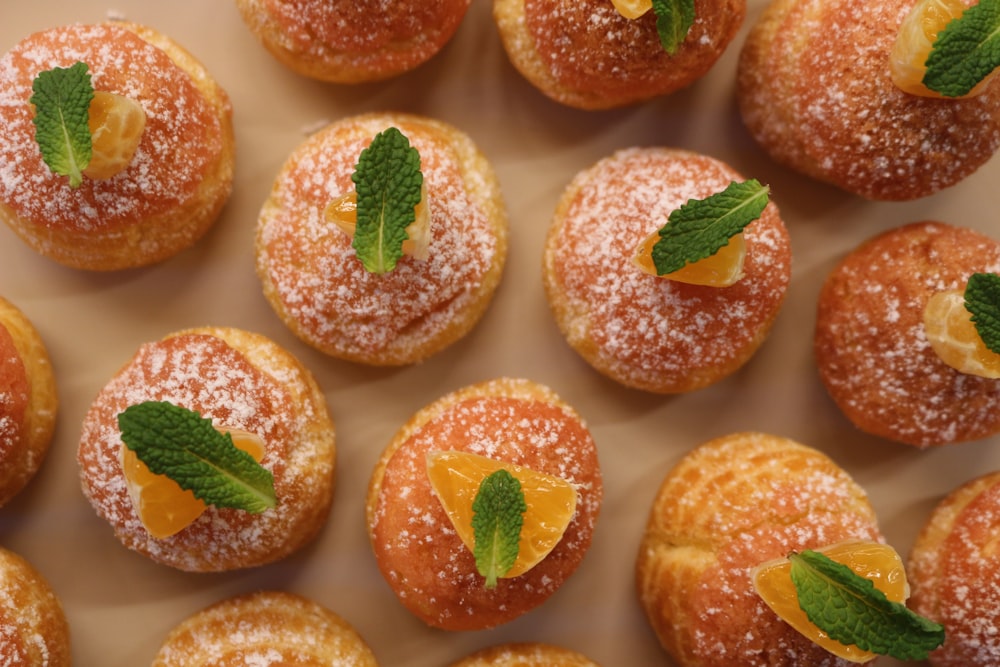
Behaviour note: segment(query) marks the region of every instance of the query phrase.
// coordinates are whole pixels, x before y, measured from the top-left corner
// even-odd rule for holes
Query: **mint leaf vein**
[[[980,337],[988,350],[1000,355],[1000,275],[989,273],[976,273],[969,277],[964,294],[966,308],[972,315],[972,320]]]
[[[694,21],[695,9],[694,0],[652,0],[652,8],[657,19],[656,25],[661,45],[668,54],[674,55],[686,37]]]
[[[520,534],[523,523],[523,515],[527,508],[520,482],[506,470],[501,469],[487,476],[481,484],[473,503],[474,555],[478,572],[486,579],[485,586],[489,589],[497,586],[497,578],[503,576],[513,567],[518,555]]]
[[[84,170],[90,161],[92,154],[92,139],[88,123],[90,103],[94,95],[87,63],[78,62],[67,68],[56,68],[40,72],[32,82],[33,96],[28,100],[36,108],[33,120],[36,130],[35,135],[43,160],[55,174],[69,176],[69,185],[75,189],[82,183]]]
[[[922,81],[926,87],[948,97],[959,97],[967,94],[1000,64],[1000,0],[982,0],[977,4],[967,9],[960,18],[953,20],[938,33],[926,62],[926,71]]]

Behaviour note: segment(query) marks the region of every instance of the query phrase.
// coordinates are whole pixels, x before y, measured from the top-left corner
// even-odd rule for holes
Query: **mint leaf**
[[[90,161],[92,152],[92,139],[88,124],[90,103],[94,95],[87,64],[78,62],[68,68],[56,68],[40,72],[33,81],[33,94],[29,101],[36,108],[33,120],[36,130],[36,138],[43,160],[55,174],[69,176],[69,185],[76,189],[83,181],[82,172]]]
[[[494,588],[497,584],[497,578],[504,576],[513,566],[518,556],[520,532],[523,522],[523,515],[527,508],[519,481],[506,470],[501,469],[487,476],[481,484],[473,503],[474,555],[478,572],[486,578],[485,588]]]
[[[791,577],[797,592],[799,604],[811,622],[835,640],[874,653],[891,656],[900,660],[924,660],[931,651],[944,642],[944,627],[912,612],[903,605],[890,600],[868,579],[857,574],[849,567],[833,560],[819,552],[807,550],[789,555],[791,563]]]
[[[964,294],[966,307],[972,315],[972,320],[980,337],[988,349],[996,354],[1000,354],[1000,275],[989,273],[976,273],[969,277]]]
[[[368,147],[362,151],[352,179],[355,184],[357,196],[357,223],[352,245],[367,271],[380,274],[391,271],[403,254],[402,245],[408,237],[406,229],[415,219],[415,207],[420,202],[423,177],[420,171],[420,157],[418,151],[410,146],[408,139],[396,127],[390,127],[376,136]]]
[[[151,401],[130,406],[117,416],[122,440],[153,473],[166,475],[207,504],[223,507],[242,509],[252,513],[259,513],[276,506],[273,476],[250,455],[235,446],[230,435],[221,433],[213,426],[211,420],[202,418],[199,413],[166,402]]]
[[[652,6],[654,13],[657,18],[656,25],[661,45],[668,54],[674,55],[679,47],[686,37],[694,21],[695,9],[694,0],[652,0]]]
[[[982,0],[977,4],[965,10],[960,18],[953,20],[938,33],[926,62],[926,71],[922,81],[926,87],[948,97],[959,97],[967,94],[1000,64],[1000,0]]]
[[[659,231],[660,238],[650,252],[658,274],[662,276],[681,269],[687,264],[709,257],[728,243],[730,238],[740,232],[751,222],[759,217],[766,206],[769,198],[769,188],[752,179],[741,183],[733,182],[722,191],[702,200],[691,200],[670,214],[668,221]]]

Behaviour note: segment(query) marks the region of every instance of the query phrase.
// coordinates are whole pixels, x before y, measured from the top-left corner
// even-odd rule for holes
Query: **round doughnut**
[[[450,393],[418,411],[394,436],[373,470],[366,501],[366,516],[369,536],[380,570],[402,604],[428,625],[449,630],[474,630],[493,627],[516,618],[542,603],[576,570],[589,547],[602,500],[603,488],[595,444],[582,419],[548,388],[530,381],[504,378],[485,382]],[[437,450],[463,450],[561,477],[574,485],[578,493],[576,512],[559,543],[539,564],[517,577],[501,578],[494,589],[485,588],[471,552],[462,543],[431,487],[426,471],[426,453]]]
[[[484,313],[501,278],[507,247],[507,216],[493,168],[468,136],[446,123],[407,114],[371,113],[342,119],[311,136],[292,153],[280,171],[259,216],[256,240],[256,266],[265,297],[284,323],[303,341],[333,357],[379,366],[408,364],[423,360],[467,335]],[[357,258],[350,236],[324,220],[324,210],[332,200],[355,189],[351,179],[359,155],[375,136],[389,127],[397,127],[420,153],[430,219],[429,257],[423,261],[405,255],[390,273],[370,274]]]
[[[116,536],[125,546],[157,562],[187,571],[222,571],[258,566],[281,559],[310,542],[323,526],[332,502],[335,457],[334,426],[328,414],[324,396],[309,371],[284,349],[261,335],[233,328],[205,327],[176,332],[158,341],[144,344],[99,393],[84,418],[78,456],[83,491],[99,515],[111,524]],[[240,429],[259,435],[266,445],[261,464],[273,474],[278,506],[259,514],[210,506],[196,521],[170,537],[157,539],[147,532],[132,502],[119,458],[123,446],[116,416],[128,406],[147,401],[167,401],[198,412],[220,427]]]
[[[434,2],[400,1],[385,3],[372,0],[306,0],[294,3],[265,0],[235,0],[240,13],[251,32],[278,61],[299,74],[323,81],[348,84],[383,80],[400,75],[426,62],[448,43],[462,22],[471,0],[438,0]]]
[[[543,263],[544,288],[557,324],[572,348],[599,372],[626,386],[659,393],[682,393],[705,387],[731,374],[747,362],[766,337],[784,299],[792,271],[789,236],[775,204],[769,203],[760,217],[745,228],[746,254],[743,280],[724,288],[686,284],[645,274],[632,264],[636,249],[645,238],[664,225],[670,213],[688,201],[707,197],[744,178],[715,158],[681,150],[664,148],[633,148],[619,151],[577,174],[560,198],[545,243]]]
[[[758,433],[736,433],[711,440],[693,449],[668,473],[655,497],[636,561],[636,583],[641,604],[662,646],[679,667],[744,667],[750,664],[766,664],[772,667],[832,667],[846,664],[780,619],[753,590],[752,571],[757,565],[802,549],[813,549],[848,540],[881,540],[874,511],[865,493],[847,473],[821,452],[782,437]]]
[[[265,667],[319,667],[323,665],[350,665],[354,667],[376,667],[377,663],[371,650],[353,628],[338,615],[314,601],[297,594],[275,591],[261,591],[235,597],[219,602],[188,617],[168,633],[153,661],[152,667],[214,667],[222,665]]]
[[[600,667],[578,652],[557,646],[535,642],[518,642],[498,645],[479,650],[451,664],[450,667]]]
[[[198,60],[170,38],[149,27],[123,21],[94,25],[69,25],[31,34],[0,58],[0,171],[0,217],[34,250],[69,267],[93,270],[115,270],[151,264],[165,259],[194,244],[213,225],[232,189],[234,144],[231,101]],[[33,78],[42,70],[70,66],[79,61],[87,62],[95,90],[120,94],[141,104],[147,124],[133,159],[123,171],[104,180],[85,178],[78,188],[70,188],[66,177],[54,174],[43,161],[35,139],[31,99]]]
[[[38,470],[48,451],[55,427],[58,405],[57,387],[48,352],[38,332],[27,317],[16,306],[0,296],[0,507],[5,504],[26,486]]]
[[[668,54],[660,43],[654,11],[650,10],[638,19],[627,19],[619,13],[609,0],[493,0],[493,14],[505,49],[513,65],[535,87],[550,98],[565,105],[582,109],[602,109],[626,106],[674,92],[691,84],[709,71],[736,35],[746,15],[746,0],[695,0],[695,20],[688,34],[673,55]]]
[[[929,660],[934,667],[985,667],[1000,664],[1000,639],[996,632],[1000,619],[1000,558],[997,552],[997,536],[1000,531],[1000,472],[991,472],[971,480],[952,491],[936,506],[916,539],[908,559],[908,570],[912,593],[909,605],[913,610],[945,625],[945,643],[930,655]]]
[[[772,0],[752,27],[743,45],[738,64],[737,95],[741,117],[755,140],[777,161],[817,179],[872,200],[910,200],[932,194],[967,177],[990,158],[1000,144],[1000,82],[991,82],[982,95],[966,99],[942,100],[907,94],[895,86],[890,77],[889,56],[900,25],[917,0],[886,0],[874,3],[863,0]]]
[[[869,434],[920,447],[979,439],[1000,432],[1000,381],[964,374],[945,364],[931,348],[923,329],[923,311],[931,295],[942,290],[963,289],[970,275],[976,272],[1000,273],[1000,243],[973,230],[933,221],[906,224],[873,237],[846,255],[827,277],[819,295],[814,344],[815,357],[821,379],[836,405],[855,426]]]
[[[22,557],[4,548],[0,548],[0,665],[44,665],[48,667],[70,667],[71,661],[70,630],[60,601],[42,575]]]

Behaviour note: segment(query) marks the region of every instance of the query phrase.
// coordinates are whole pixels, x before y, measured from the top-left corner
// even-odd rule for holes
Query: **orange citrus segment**
[[[206,505],[190,491],[182,489],[176,482],[166,476],[153,473],[138,457],[134,452],[123,444],[120,453],[120,460],[132,501],[142,523],[153,538],[162,539],[177,533],[198,518],[206,510]],[[235,446],[250,454],[258,462],[264,457],[264,441],[255,434],[236,429],[229,429]]]
[[[408,237],[403,243],[402,250],[404,254],[419,260],[427,260],[430,241],[430,219],[426,188],[424,183],[421,189],[421,197],[419,202],[415,207],[415,220],[406,229]],[[335,199],[328,204],[324,212],[325,219],[336,226],[347,235],[353,237],[357,221],[357,203],[356,192],[352,191]]]
[[[460,538],[470,551],[474,551],[474,538],[472,505],[483,479],[502,468],[519,480],[528,510],[524,513],[517,558],[511,569],[503,576],[507,578],[519,576],[539,563],[559,542],[575,513],[577,498],[576,488],[564,479],[516,465],[465,452],[455,451],[434,451],[427,455],[427,473],[432,487]]]
[[[1000,355],[988,349],[979,335],[971,318],[971,314],[965,307],[964,293],[961,289],[935,293],[928,301],[923,313],[923,318],[925,334],[933,350],[946,364],[963,373],[994,379],[1000,378]]]
[[[612,3],[618,12],[624,17],[628,19],[636,19],[652,9],[652,0],[612,0]]]
[[[744,234],[740,233],[730,238],[729,242],[714,254],[699,261],[690,263],[678,270],[658,277],[685,283],[718,287],[732,286],[743,277],[743,266],[746,253]],[[658,232],[653,232],[638,247],[634,261],[641,270],[656,277],[657,271],[652,258],[652,248],[660,238]]]
[[[810,621],[799,605],[794,585],[790,576],[791,564],[786,557],[759,565],[752,573],[753,585],[758,594],[776,614],[799,632],[835,655],[853,662],[862,663],[873,659],[877,656],[854,645],[847,645],[832,639]],[[856,541],[841,543],[816,550],[833,560],[848,566],[857,574],[867,578],[892,601],[903,603],[909,595],[909,591],[902,559],[891,546],[872,542]]]
[[[87,177],[100,180],[110,178],[127,167],[139,145],[146,124],[146,116],[141,106],[136,102],[126,97],[103,91],[96,91],[90,105],[88,123],[92,137],[92,158],[83,172]]]

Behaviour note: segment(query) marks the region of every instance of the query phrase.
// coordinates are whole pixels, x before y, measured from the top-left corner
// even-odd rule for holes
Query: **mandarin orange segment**
[[[140,143],[146,122],[146,116],[141,106],[136,102],[126,97],[103,91],[96,91],[90,105],[88,123],[92,137],[92,158],[83,172],[87,177],[98,180],[110,178],[125,169],[131,161]]]
[[[474,551],[475,542],[472,521],[473,516],[472,505],[483,479],[503,468],[519,480],[528,510],[524,513],[517,558],[511,569],[503,577],[510,578],[521,575],[542,561],[560,541],[576,511],[577,492],[574,486],[560,477],[534,471],[524,467],[465,452],[449,450],[430,452],[427,457],[427,472],[430,483],[461,540],[470,551]]]
[[[783,620],[799,632],[828,651],[851,662],[862,663],[873,659],[877,656],[854,645],[847,645],[832,639],[810,621],[799,605],[795,587],[790,576],[791,564],[786,557],[759,565],[752,573],[752,579],[755,590],[769,607]],[[857,574],[868,579],[893,602],[904,603],[909,594],[909,589],[902,560],[897,552],[890,546],[873,542],[854,541],[840,543],[815,550],[835,561],[848,566]]]
[[[1000,355],[988,349],[977,331],[971,314],[965,306],[964,292],[960,289],[935,293],[928,301],[923,313],[923,321],[925,334],[934,352],[949,366],[963,373],[991,379],[1000,379]]]
[[[636,19],[652,9],[652,0],[612,0],[612,3],[617,11],[624,17],[628,19]]]
[[[120,453],[120,460],[130,497],[142,523],[151,536],[157,539],[163,539],[175,534],[196,520],[206,509],[205,503],[195,497],[192,491],[182,489],[176,482],[166,476],[153,473],[138,457],[134,452],[123,444]],[[264,441],[255,434],[237,429],[228,429],[235,446],[248,453],[258,462],[264,457]]]
[[[402,249],[403,254],[419,260],[425,260],[429,257],[430,234],[430,217],[427,199],[426,182],[421,186],[421,197],[419,203],[414,207],[415,219],[406,229],[408,237],[403,243]],[[324,212],[326,221],[332,223],[347,235],[353,237],[357,222],[357,201],[356,192],[352,191],[336,198],[329,203]]]
[[[678,270],[658,277],[691,284],[719,287],[732,286],[744,276],[743,268],[746,252],[744,235],[739,233],[730,238],[729,242],[712,255],[696,262],[690,263]],[[658,275],[652,256],[652,249],[660,238],[658,232],[653,232],[639,246],[634,257],[635,264],[644,272],[654,276]]]

